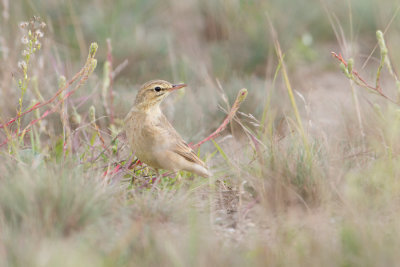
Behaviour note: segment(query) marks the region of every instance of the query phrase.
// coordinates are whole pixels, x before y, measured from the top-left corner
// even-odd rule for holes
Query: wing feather
[[[204,162],[200,159],[197,156],[191,148],[182,140],[182,142],[178,143],[174,146],[173,151],[178,154],[185,158],[187,160],[194,163],[199,164],[199,165],[204,167],[207,168]]]
[[[159,127],[165,128],[165,129],[168,134],[170,139],[174,140],[174,142],[171,142],[172,146],[171,145],[170,150],[185,158],[187,160],[194,163],[198,164],[206,169],[207,167],[204,162],[200,159],[181,137],[167,119],[163,114],[160,119],[160,123]]]

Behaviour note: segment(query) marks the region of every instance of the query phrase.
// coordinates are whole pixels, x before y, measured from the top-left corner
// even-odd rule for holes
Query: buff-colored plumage
[[[183,84],[174,85],[166,81],[160,80],[155,80],[146,83],[142,86],[137,95],[133,107],[125,119],[125,128],[127,137],[132,150],[141,161],[157,169],[164,169],[174,171],[185,170],[206,177],[211,176],[204,162],[196,156],[193,151],[185,142],[169,122],[160,109],[160,102],[174,90],[187,86]]]

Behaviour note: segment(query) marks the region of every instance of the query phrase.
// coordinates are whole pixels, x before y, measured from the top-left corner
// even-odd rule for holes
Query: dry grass
[[[395,1],[352,1],[334,7],[321,0],[316,11],[314,3],[299,4],[292,1],[166,1],[114,1],[90,1],[86,3],[70,0],[63,3],[24,1],[19,6],[4,0],[0,28],[0,124],[4,125],[19,114],[25,114],[0,130],[0,191],[0,266],[329,266],[395,266],[399,260],[400,234],[398,209],[400,190],[399,144],[400,123],[396,69],[400,54],[390,46],[396,44],[398,33]],[[164,109],[174,125],[186,140],[197,143],[219,127],[231,107],[240,88],[248,88],[248,95],[231,124],[214,141],[201,144],[199,153],[215,175],[208,180],[186,173],[172,174],[165,172],[160,184],[153,185],[153,170],[137,164],[124,143],[121,120],[130,107],[139,84],[155,77],[190,84],[187,90],[168,99]],[[34,15],[40,15],[46,23],[40,49],[32,50],[28,63],[22,52],[27,46],[20,41],[30,26],[18,31],[18,23]],[[385,47],[375,39],[375,30],[387,26]],[[330,55],[331,50],[343,53],[343,76],[337,62]],[[99,44],[98,51],[87,52],[92,39]],[[377,48],[363,69],[363,63],[376,44]]]

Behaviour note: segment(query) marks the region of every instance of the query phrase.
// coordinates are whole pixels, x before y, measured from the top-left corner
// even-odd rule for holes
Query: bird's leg
[[[131,187],[133,185],[136,177],[134,176],[136,175],[132,175],[130,183]]]
[[[161,176],[158,169],[155,169],[156,173],[156,177],[154,181],[154,179],[152,179],[153,181],[152,190],[154,190],[154,189],[159,182],[160,182]]]
[[[179,183],[181,182],[182,178],[181,173],[178,171],[176,174],[176,182]]]

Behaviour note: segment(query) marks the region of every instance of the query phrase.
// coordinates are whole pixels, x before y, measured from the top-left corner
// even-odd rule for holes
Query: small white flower
[[[43,33],[40,29],[37,29],[35,32],[35,33],[38,38],[42,38],[44,34]]]
[[[25,61],[19,61],[18,63],[18,67],[23,70],[25,70],[27,67],[27,65]]]
[[[22,44],[27,44],[29,41],[27,36],[25,34],[21,39]]]
[[[40,25],[40,26],[43,30],[44,27],[46,27],[46,23],[45,22],[41,22]]]
[[[24,21],[25,22],[20,22],[19,26],[22,30],[23,29],[28,26],[29,23]]]
[[[29,54],[29,51],[27,50],[23,50],[22,52],[22,56],[25,56]]]
[[[312,45],[313,41],[313,38],[311,34],[307,33],[306,33],[304,34],[303,34],[301,38],[302,42],[305,46],[309,46]]]

